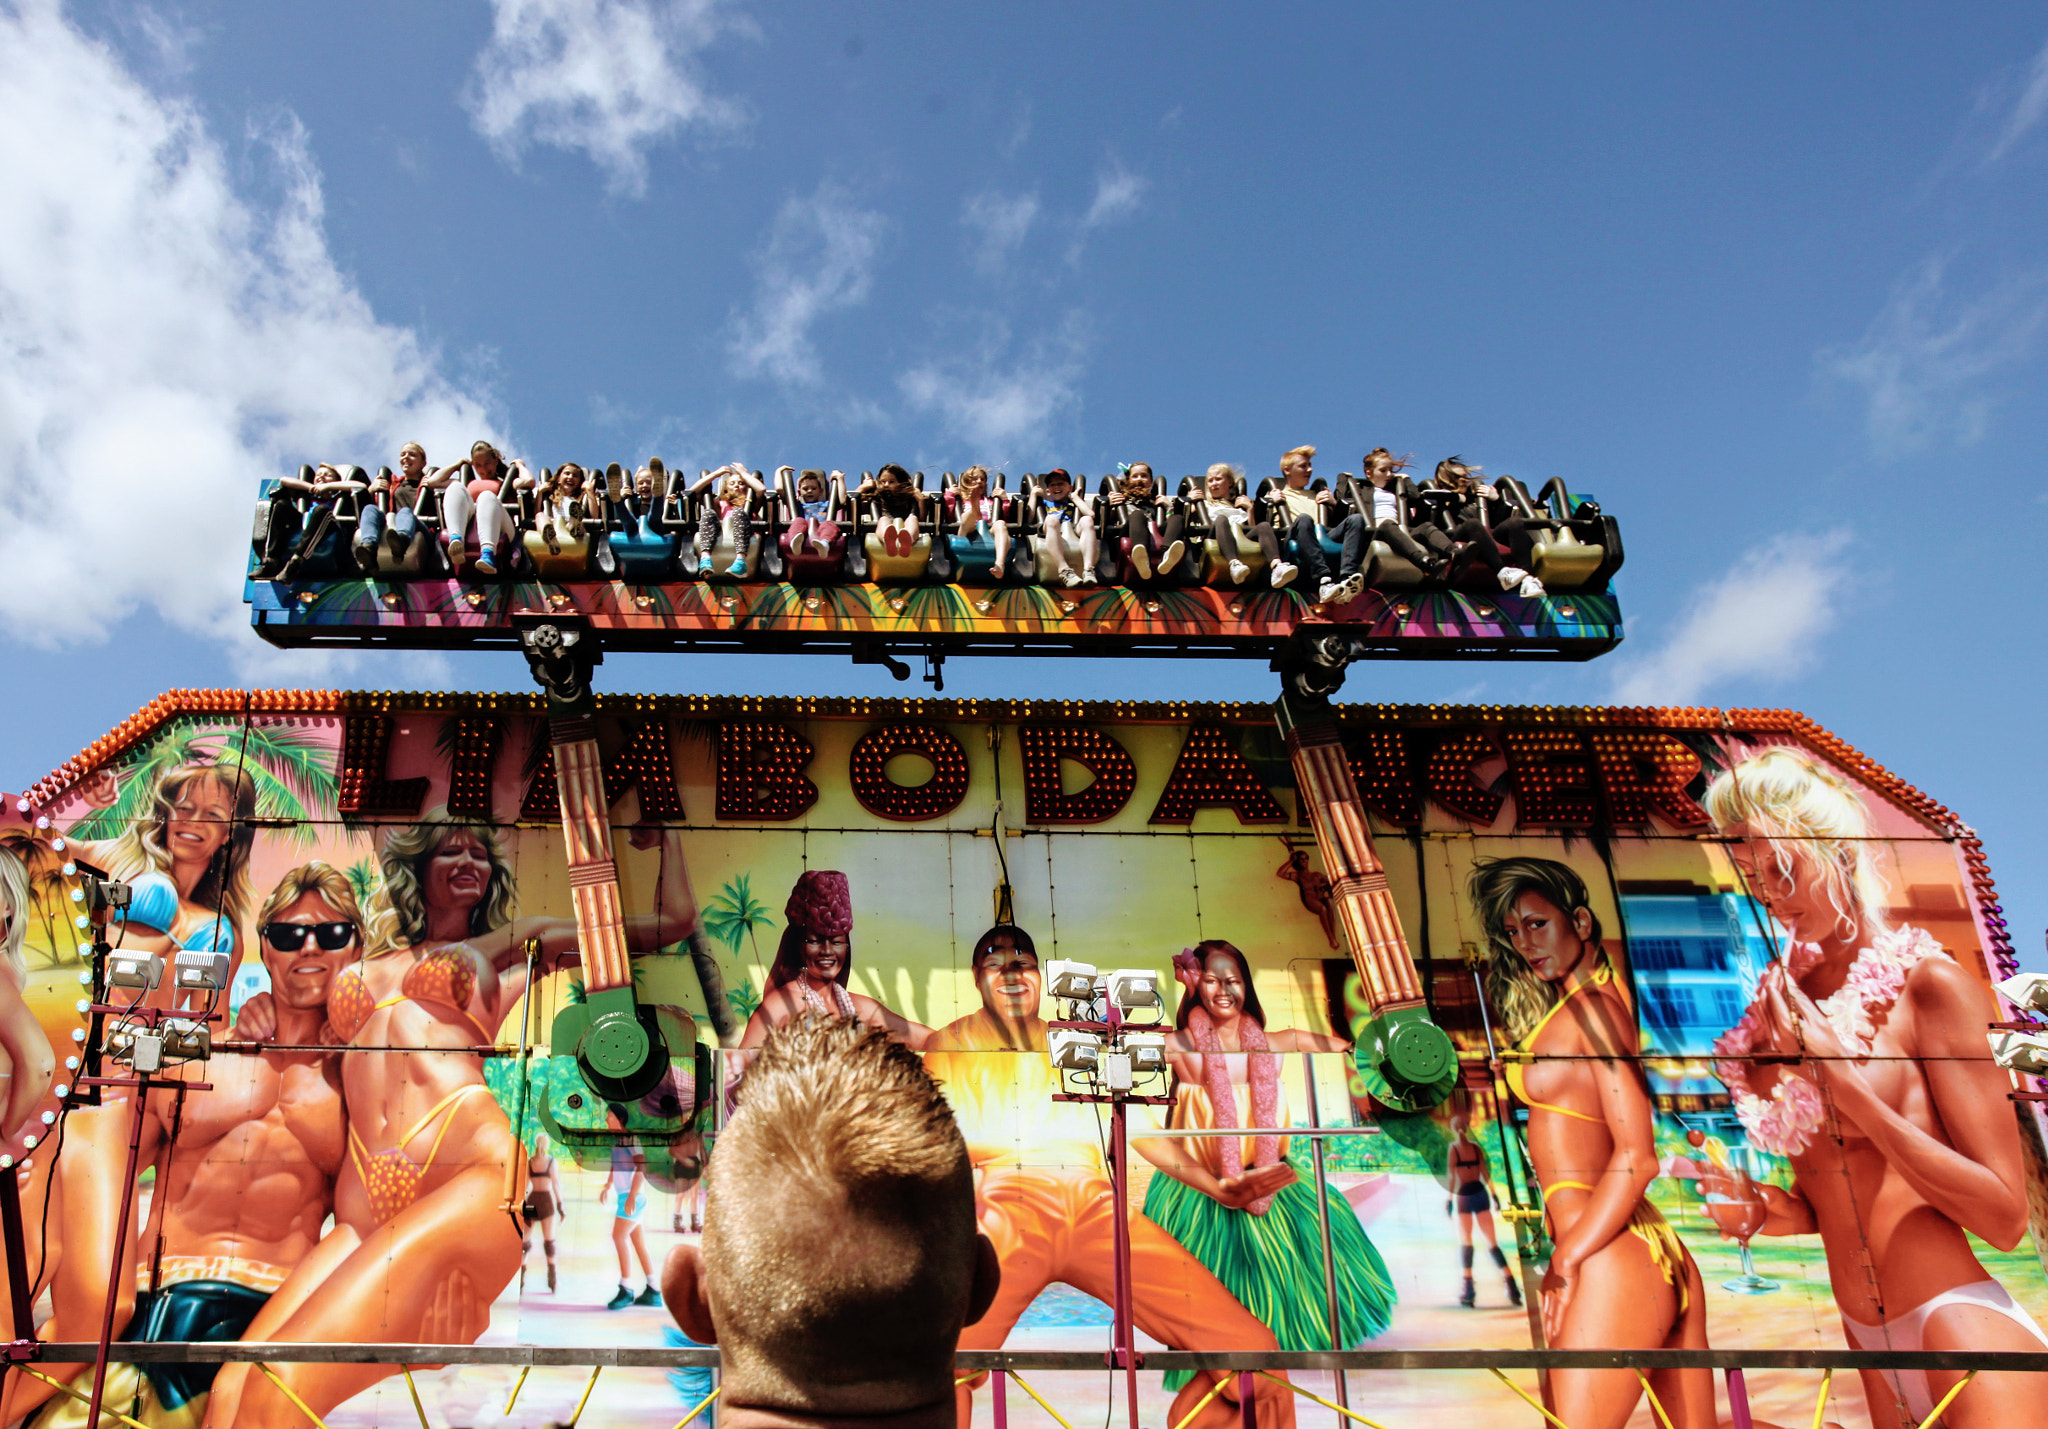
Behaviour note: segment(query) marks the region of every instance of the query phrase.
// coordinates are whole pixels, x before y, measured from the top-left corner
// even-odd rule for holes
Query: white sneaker
[[[1497,574],[1499,585],[1504,592],[1515,588],[1520,582],[1531,578],[1530,573],[1521,568],[1510,566],[1503,566]]]
[[[1543,584],[1535,576],[1531,575],[1524,578],[1520,584],[1518,594],[1525,598],[1537,598],[1545,596],[1547,592]]]
[[[1082,585],[1082,576],[1070,566],[1061,569],[1059,576],[1063,585],[1070,588]]]
[[[1272,564],[1270,570],[1270,583],[1274,589],[1282,588],[1291,582],[1298,573],[1298,567],[1285,561],[1279,561]]]
[[[1318,594],[1318,604],[1325,604],[1329,603],[1336,599],[1341,593],[1342,588],[1339,583],[1326,580],[1320,583]]]
[[[1186,547],[1183,541],[1175,540],[1166,547],[1162,554],[1158,567],[1159,573],[1163,575],[1171,571],[1183,557]]]
[[[1354,573],[1340,582],[1338,599],[1343,603],[1347,603],[1359,597],[1365,589],[1365,580],[1362,573]]]
[[[1153,572],[1148,549],[1141,545],[1134,544],[1130,552],[1131,562],[1141,579],[1151,579]]]
[[[1234,584],[1242,585],[1247,579],[1249,575],[1249,566],[1241,560],[1233,559],[1228,564],[1229,573]]]

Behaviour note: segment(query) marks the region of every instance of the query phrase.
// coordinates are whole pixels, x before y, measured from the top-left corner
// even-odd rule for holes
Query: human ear
[[[977,1324],[988,1312],[1000,1287],[1001,1273],[996,1250],[986,1233],[976,1232],[976,1262],[965,1325]]]
[[[1582,906],[1573,910],[1572,917],[1573,925],[1578,936],[1583,941],[1591,937],[1593,925],[1593,916],[1590,909]]]
[[[717,1344],[717,1334],[705,1289],[705,1269],[700,1249],[697,1245],[685,1243],[674,1247],[665,1263],[661,1279],[662,1302],[670,1311],[677,1324],[688,1338],[701,1345]]]

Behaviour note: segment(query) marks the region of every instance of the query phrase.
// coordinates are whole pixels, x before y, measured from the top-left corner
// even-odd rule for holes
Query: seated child
[[[993,578],[1002,579],[1008,564],[1010,533],[1007,522],[1002,519],[1000,498],[990,493],[987,468],[978,465],[967,468],[961,475],[955,488],[947,494],[948,513],[954,522],[955,532],[962,540],[973,541],[985,528],[994,541],[994,561],[988,571]]]
[[[858,493],[870,496],[877,510],[876,534],[885,552],[893,556],[912,556],[920,534],[920,500],[908,471],[900,465],[892,463],[883,466],[874,476],[863,482]]]
[[[1094,583],[1098,551],[1097,534],[1092,514],[1086,503],[1075,494],[1071,476],[1063,469],[1055,468],[1042,475],[1038,503],[1045,546],[1064,585],[1072,587]],[[1069,543],[1079,545],[1083,568],[1077,571],[1071,563],[1068,551]]]
[[[713,497],[704,503],[695,544],[699,560],[699,574],[711,574],[709,563],[722,529],[730,534],[735,555],[725,574],[742,577],[746,572],[746,558],[752,530],[748,506],[753,494],[765,492],[765,487],[742,463],[734,462],[704,475],[691,489],[694,493],[711,486]]]

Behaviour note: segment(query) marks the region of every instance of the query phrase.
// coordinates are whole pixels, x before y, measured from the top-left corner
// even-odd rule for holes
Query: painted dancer
[[[1333,1349],[1316,1192],[1290,1162],[1285,1138],[1262,1136],[1173,1139],[1136,1138],[1132,1147],[1167,1174],[1151,1179],[1144,1213],[1195,1255],[1274,1335],[1284,1351],[1320,1351]],[[1288,1124],[1281,1078],[1281,1053],[1345,1051],[1350,1044],[1338,1036],[1291,1029],[1268,1029],[1245,955],[1225,940],[1208,940],[1176,956],[1173,965],[1183,988],[1169,1054],[1176,1082],[1170,1128],[1280,1127]],[[1343,1195],[1324,1188],[1339,1295],[1337,1348],[1354,1348],[1388,1328],[1396,1296],[1383,1260]],[[1192,1376],[1171,1370],[1165,1387],[1176,1390]]]
[[[236,1340],[315,1244],[333,1204],[334,1181],[344,1155],[344,1112],[335,1050],[288,1050],[333,1043],[325,1011],[333,980],[363,956],[367,924],[346,875],[317,860],[286,872],[257,914],[259,949],[271,982],[269,1032],[252,1040],[278,1044],[279,1049],[172,1068],[168,1076],[212,1085],[179,1101],[169,1092],[152,1093],[143,1120],[142,1160],[159,1171],[148,1227],[129,1230],[115,1332],[125,1341]],[[200,1424],[218,1365],[196,1363],[110,1365],[103,1404],[152,1426],[181,1429]],[[62,1240],[87,1225],[115,1225],[124,1181],[119,1175],[67,1177],[49,1235]],[[96,1335],[106,1292],[106,1263],[101,1261],[91,1293],[53,1296],[59,1315],[44,1328],[53,1338],[90,1339]],[[8,1423],[59,1392],[33,1378],[12,1377],[0,1421]],[[86,1406],[67,1396],[32,1420],[38,1429],[76,1429],[86,1423]],[[90,1366],[80,1366],[72,1384],[81,1389],[90,1384]],[[62,1313],[71,1303],[90,1313],[84,1324]],[[151,1288],[135,1293],[137,1263]]]
[[[922,1046],[932,1029],[902,1016],[872,998],[848,989],[852,961],[850,888],[844,872],[809,869],[800,876],[785,907],[786,924],[768,978],[768,991],[749,1019],[739,1045],[743,1049],[759,1048],[772,1029],[807,1015],[850,1018],[885,1031],[914,1048]]]
[[[1059,1280],[1108,1303],[1113,1297],[1113,1193],[1091,1111],[1051,1102],[1061,1083],[1047,1056],[1047,1027],[1039,1013],[1043,981],[1033,941],[1022,928],[999,924],[982,935],[972,955],[982,1008],[934,1032],[926,1044],[926,1066],[941,1083],[965,1137],[976,1175],[979,1222],[998,1255],[1002,1281],[989,1311],[960,1337],[962,1349],[999,1349],[1029,1304],[1046,1285]],[[1200,1261],[1146,1215],[1129,1216],[1134,1319],[1139,1330],[1168,1345],[1184,1349],[1277,1350],[1278,1340]],[[1220,1378],[1227,1381],[1185,1429],[1232,1429],[1241,1422],[1235,1375],[1204,1370],[1180,1389],[1166,1422],[1179,1427]],[[1253,1388],[1259,1429],[1290,1429],[1294,1422],[1293,1394],[1281,1384],[1261,1377]],[[958,1388],[959,1429],[972,1425],[973,1384]]]
[[[523,1257],[514,1209],[527,1192],[521,1144],[485,1084],[482,1056],[467,1049],[490,1043],[527,988],[527,940],[539,941],[543,973],[577,958],[580,936],[573,918],[514,918],[513,868],[492,828],[463,823],[440,810],[387,834],[380,856],[396,948],[338,976],[329,999],[329,1021],[343,1043],[342,1076],[349,1114],[346,1160],[337,1185],[334,1228],[294,1272],[251,1326],[248,1338],[325,1342],[421,1342],[421,1326],[438,1323],[447,1342],[471,1343],[488,1326],[490,1305],[516,1274]],[[640,953],[685,940],[698,923],[678,829],[640,826],[630,835],[635,848],[662,848],[657,910],[625,918],[626,944]],[[216,1429],[297,1421],[281,1387],[243,1364],[222,1371],[209,1423]],[[289,1363],[278,1372],[293,1392],[321,1414],[395,1372],[395,1365]],[[269,1009],[258,994],[242,1014],[251,1023]]]
[[[1493,1199],[1490,1182],[1490,1169],[1486,1152],[1471,1135],[1468,1118],[1461,1114],[1451,1117],[1452,1140],[1447,1152],[1447,1174],[1453,1199],[1446,1207],[1455,1214],[1460,1240],[1460,1256],[1463,1284],[1458,1304],[1465,1308],[1476,1308],[1477,1293],[1474,1275],[1475,1227],[1487,1240],[1491,1259],[1504,1278],[1507,1296],[1514,1307],[1524,1304],[1520,1286],[1499,1245],[1492,1214]]]
[[[1789,1158],[1795,1178],[1790,1192],[1710,1167],[1701,1177],[1701,1192],[1727,1198],[1706,1207],[1726,1234],[1752,1232],[1770,1236],[1819,1233],[1849,1344],[1865,1349],[2041,1352],[2048,1344],[2040,1328],[1978,1261],[1967,1234],[2009,1250],[2025,1236],[2027,1175],[2007,1075],[1989,1057],[1983,1027],[1999,1015],[1989,991],[1922,930],[1889,922],[1890,891],[1873,854],[1873,831],[1861,797],[1844,781],[1795,750],[1774,747],[1716,777],[1704,801],[1749,887],[1793,940],[1786,959],[1767,968],[1751,1007],[1717,1046],[1718,1068],[1753,1146]],[[1978,1375],[1943,1416],[1954,1429],[1980,1429],[2048,1421],[2048,1383],[2039,1375],[1985,1373]],[[1879,1428],[1922,1423],[1959,1376],[1955,1371],[1861,1371],[1871,1419]],[[1750,1060],[1781,1055],[1795,1066]]]
[[[1512,1046],[1501,1058],[1509,1089],[1528,1110],[1528,1156],[1541,1189],[1555,1249],[1540,1289],[1546,1341],[1554,1348],[1707,1348],[1703,1282],[1689,1251],[1645,1195],[1657,1172],[1653,1108],[1640,1067],[1637,1024],[1602,947],[1600,925],[1580,876],[1563,863],[1533,857],[1479,861],[1471,876],[1468,895],[1489,940],[1485,992]],[[1553,1369],[1548,1373],[1555,1414],[1574,1429],[1621,1429],[1642,1396],[1642,1384],[1631,1370]],[[1716,1420],[1710,1370],[1651,1370],[1648,1382],[1676,1429],[1710,1429]]]

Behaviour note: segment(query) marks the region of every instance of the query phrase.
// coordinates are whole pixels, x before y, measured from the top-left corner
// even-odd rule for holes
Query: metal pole
[[[991,1374],[993,1429],[1008,1429],[1005,1372],[998,1369]]]
[[[9,1279],[14,1343],[17,1348],[32,1348],[36,1342],[33,1308],[34,1288],[28,1281],[24,1221],[20,1198],[18,1169],[10,1167],[0,1170],[0,1235],[4,1235],[5,1262]]]
[[[1313,1168],[1325,1283],[1330,1351],[1344,1350],[1333,1242],[1328,1203],[1324,1138],[1312,1138]],[[1306,1102],[1312,1129],[1321,1129],[1313,1054],[1303,1052],[1302,1056],[1306,1088]],[[1335,1394],[1339,1404],[1349,1409],[1347,1374],[1341,1367],[1334,1371]]]
[[[1740,1368],[1730,1367],[1726,1372],[1728,1398],[1732,1429],[1752,1429],[1753,1422],[1749,1403],[1747,1398],[1744,1374]]]
[[[1133,1303],[1132,1271],[1128,1222],[1126,1106],[1121,1099],[1112,1100],[1112,1192],[1115,1202],[1113,1219],[1114,1231],[1115,1292],[1114,1321],[1115,1361],[1120,1363],[1126,1373],[1130,1429],[1139,1429],[1135,1353],[1132,1327]]]
[[[126,1257],[126,1240],[133,1212],[139,1156],[149,1084],[145,1077],[136,1088],[126,1168],[123,1180],[121,1205],[117,1221],[116,1244],[98,1345],[86,1423],[91,1426],[99,1425],[115,1316]]]

